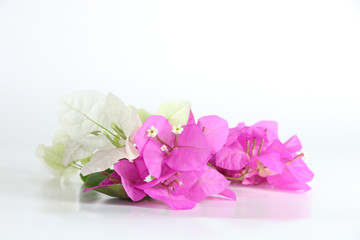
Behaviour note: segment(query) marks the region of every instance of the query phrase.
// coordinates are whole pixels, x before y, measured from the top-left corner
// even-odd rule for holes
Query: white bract
[[[161,105],[157,113],[157,115],[161,115],[167,118],[172,126],[176,126],[180,125],[181,126],[186,125],[189,119],[190,109],[191,109],[191,105],[189,101],[182,101],[176,100],[174,101],[170,101],[165,103]]]
[[[131,161],[140,155],[134,145],[134,136],[140,127],[141,122],[136,109],[133,107],[127,107],[121,100],[110,93],[107,96],[95,91],[83,91],[68,95],[62,98],[59,108],[59,121],[62,129],[54,136],[53,145],[61,144],[64,148],[60,161],[65,168],[76,161],[91,157],[91,160],[85,164],[82,170],[82,174],[86,175],[111,168],[119,159],[126,158]],[[115,130],[111,127],[115,124],[122,131],[124,139],[119,138]],[[116,139],[117,147],[104,135]],[[39,154],[46,162],[50,162],[45,159],[49,155]]]

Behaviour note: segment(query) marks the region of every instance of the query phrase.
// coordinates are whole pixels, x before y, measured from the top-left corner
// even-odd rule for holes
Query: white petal
[[[86,145],[84,145],[79,142],[75,140],[69,140],[66,144],[66,145],[64,153],[62,160],[62,164],[65,166],[67,166],[71,163],[75,161],[83,159],[88,157],[93,153],[95,149],[93,147]]]
[[[134,129],[139,129],[141,125],[141,122],[136,109],[133,107],[127,107],[120,99],[113,95],[114,94],[109,93],[106,98],[105,108],[105,112],[109,121],[110,125],[113,122],[119,126],[124,132],[127,138],[130,135]]]
[[[67,142],[70,138],[69,136],[64,129],[61,129],[57,131],[53,137],[52,144],[53,142],[53,146],[54,145],[62,143]]]
[[[63,176],[65,177],[69,177],[77,172],[77,169],[75,169],[71,167],[67,167],[62,164],[62,158],[64,153],[65,145],[66,144],[55,144],[57,145],[49,146],[39,145],[36,152],[36,156],[42,160],[46,165],[55,177],[59,177]]]
[[[109,168],[112,168],[115,163],[120,159],[125,158],[127,158],[127,155],[126,148],[114,148],[112,149],[103,149],[96,152],[88,163],[84,165],[84,166],[81,171],[82,175],[86,175],[97,172],[103,171]]]
[[[109,121],[104,113],[104,109],[106,97],[102,94],[95,91],[82,91],[63,97],[59,107],[59,121],[64,131],[68,134],[71,139],[78,139],[83,137],[94,131],[105,131],[97,125],[98,124],[105,127],[109,127]]]

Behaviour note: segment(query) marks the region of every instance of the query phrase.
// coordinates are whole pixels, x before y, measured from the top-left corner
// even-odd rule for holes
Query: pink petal
[[[267,181],[272,185],[277,188],[288,190],[303,190],[307,191],[311,189],[305,182],[300,182],[292,175],[288,169],[284,169],[284,171],[280,174],[275,175],[267,177]]]
[[[123,177],[121,177],[122,184],[128,196],[134,201],[139,201],[145,197],[146,195],[143,190],[138,189],[134,187],[135,185],[134,183]]]
[[[198,202],[207,197],[216,194],[221,193],[229,186],[230,182],[221,174],[217,171],[210,167],[206,166],[205,167],[204,172],[200,179],[194,184],[187,195],[187,198],[193,201]]]
[[[296,152],[300,151],[302,148],[301,142],[300,141],[296,135],[295,135],[292,137],[284,143],[284,144],[289,151],[293,153]]]
[[[272,152],[279,153],[281,156],[282,162],[286,162],[292,159],[293,159],[293,155],[291,151],[282,143],[278,140],[274,140],[271,145],[267,147],[266,152]]]
[[[221,195],[225,197],[229,198],[235,201],[236,201],[236,195],[233,191],[229,189],[225,189],[224,191],[219,193],[219,195]]]
[[[162,169],[162,170],[160,178],[156,178],[149,182],[146,182],[142,184],[137,185],[136,188],[144,190],[153,187],[158,184],[174,175],[177,171],[169,168],[166,164],[165,164]]]
[[[169,156],[168,160],[166,160],[166,164],[170,167],[177,170],[182,171],[200,170],[207,162],[210,153],[206,137],[205,137],[200,128],[195,125],[185,125],[182,133],[178,137],[178,146],[175,148],[173,150]],[[149,167],[146,161],[145,154],[144,158],[147,165]]]
[[[169,205],[172,209],[179,210],[191,209],[195,207],[197,203],[188,199],[184,196],[183,195],[175,196],[172,193],[172,191],[163,186],[157,186],[149,189],[146,189],[145,192],[147,194],[152,198],[157,199],[163,201]]]
[[[143,157],[139,157],[134,160],[134,163],[138,171],[140,178],[142,179],[146,178],[149,174],[149,172],[145,164]]]
[[[308,167],[302,159],[297,159],[288,165],[287,167],[292,174],[298,181],[303,182],[308,182],[312,180],[314,176],[314,174]]]
[[[210,115],[212,116],[206,116],[199,119],[197,124],[203,132],[207,138],[210,149],[210,154],[214,154],[220,150],[222,146],[224,146],[225,143],[227,139],[229,132],[228,122],[225,120],[215,115]]]
[[[281,157],[279,153],[275,152],[269,152],[264,153],[259,156],[253,157],[258,160],[268,168],[273,171],[277,173],[281,173],[283,170],[285,166],[285,164],[281,161]]]
[[[241,133],[242,133],[244,126],[245,128],[245,123],[240,123],[234,128],[230,128],[229,130],[229,134],[226,142],[225,145],[226,146],[232,145],[234,143],[238,141],[238,138]]]
[[[267,135],[269,142],[271,142],[277,139],[278,139],[278,123],[275,121],[260,121],[255,124],[251,126],[254,127],[259,128],[266,129]]]
[[[162,151],[161,150],[161,144],[157,142],[153,141],[149,141],[146,146],[146,147],[143,152],[143,156],[145,164],[148,170],[150,175],[156,178],[159,178],[160,176],[164,158],[166,157],[166,153]]]
[[[185,172],[179,172],[167,181],[167,182],[174,181],[173,187],[174,187],[173,195],[177,196],[180,195],[186,195],[189,191],[192,186],[199,180],[203,173],[203,171],[189,171]]]
[[[217,167],[220,167],[224,169],[231,170],[239,170],[249,165],[249,156],[243,151],[241,146],[240,143],[236,143],[232,145],[224,147],[216,154],[215,162]]]
[[[132,163],[128,160],[127,159],[123,159],[114,165],[114,170],[121,176],[131,181],[136,182],[140,180],[140,177],[137,169],[134,163]]]
[[[192,124],[196,124],[196,123],[192,110],[190,110],[189,119],[187,125]]]

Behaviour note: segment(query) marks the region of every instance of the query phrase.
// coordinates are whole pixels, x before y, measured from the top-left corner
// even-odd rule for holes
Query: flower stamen
[[[178,126],[173,126],[172,128],[172,132],[176,134],[181,134],[183,131],[184,130],[181,125],[176,125]]]
[[[147,133],[147,137],[150,137],[155,138],[157,136],[158,130],[159,129],[157,129],[153,126],[152,125],[150,129],[147,129],[148,135]]]

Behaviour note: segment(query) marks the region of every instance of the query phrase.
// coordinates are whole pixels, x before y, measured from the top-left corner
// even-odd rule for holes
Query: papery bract
[[[181,134],[174,134],[172,131],[172,127],[166,118],[162,116],[151,116],[142,126],[135,137],[136,144],[139,150],[143,155],[145,163],[149,171],[150,175],[159,178],[164,164],[166,164],[170,167],[179,171],[200,170],[206,163],[210,154],[207,140],[200,128],[193,124],[183,126],[183,130]],[[152,127],[157,130],[156,137],[148,136],[149,132],[148,132]]]
[[[227,139],[229,131],[229,129],[227,121],[215,115],[210,115],[212,116],[206,116],[199,119],[197,125],[200,128],[207,138],[210,149],[210,153],[213,154],[217,153],[224,145]]]

